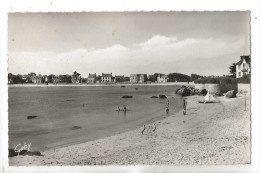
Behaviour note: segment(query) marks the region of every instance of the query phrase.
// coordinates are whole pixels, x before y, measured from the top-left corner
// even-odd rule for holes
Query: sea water
[[[14,149],[16,145],[26,143],[31,143],[31,151],[43,151],[47,149],[51,149],[89,141],[109,136],[138,128],[145,124],[164,118],[168,116],[172,116],[182,108],[182,98],[174,93],[178,86],[128,86],[124,87],[116,86],[63,86],[51,87],[9,87],[8,93],[9,97],[8,101],[9,107],[8,113],[9,125],[9,148]],[[157,95],[162,94],[167,95],[167,99],[150,98]],[[166,114],[167,100],[169,100],[170,114]],[[122,108],[126,105],[127,111],[116,111],[118,107]],[[133,96],[133,98],[122,98],[123,94]],[[28,116],[38,116],[32,119],[27,119]]]

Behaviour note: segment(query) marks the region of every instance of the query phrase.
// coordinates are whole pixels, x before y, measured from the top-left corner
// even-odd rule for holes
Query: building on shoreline
[[[250,56],[242,56],[239,58],[241,58],[239,62],[236,63],[236,78],[240,78],[244,76],[245,75],[251,74],[250,73]]]
[[[102,73],[101,79],[101,83],[109,83],[113,82],[112,79],[112,72],[110,73]]]
[[[130,83],[145,83],[147,80],[147,75],[145,74],[131,74],[130,77]]]
[[[169,82],[169,78],[168,75],[160,74],[157,76],[157,82],[160,83],[165,83]]]
[[[38,84],[41,83],[41,77],[39,76],[33,75],[35,76],[31,76],[31,79],[32,83]]]
[[[88,80],[87,78],[87,83],[96,83],[97,80],[96,73],[92,74],[89,73]]]
[[[72,83],[81,83],[81,78],[80,74],[75,71],[73,74],[71,79]]]

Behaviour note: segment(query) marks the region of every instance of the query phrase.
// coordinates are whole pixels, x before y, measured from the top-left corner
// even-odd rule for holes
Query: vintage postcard
[[[250,11],[240,11],[238,12],[128,12],[60,13],[9,13],[8,18],[8,98],[9,118],[9,162],[10,166],[47,165],[107,165],[156,164],[184,165],[211,164],[250,164],[250,61]]]
[[[80,12],[11,12],[7,14],[8,38],[7,72],[8,104],[8,167],[27,166],[80,166],[84,167],[144,165],[171,166],[209,166],[238,165],[247,166],[252,164],[252,131],[251,86],[253,69],[251,65],[253,61],[251,42],[251,23],[252,17],[250,9],[239,11],[160,11]]]

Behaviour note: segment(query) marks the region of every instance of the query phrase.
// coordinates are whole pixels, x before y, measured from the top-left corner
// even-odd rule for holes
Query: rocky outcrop
[[[206,89],[202,89],[199,94],[200,95],[204,95],[204,97],[207,93],[207,90]]]
[[[235,98],[236,96],[236,91],[235,90],[232,90],[228,91],[225,95],[226,98]]]
[[[189,96],[197,94],[199,94],[199,90],[194,88],[195,87],[187,86],[183,86],[185,85],[182,86],[176,90],[176,94],[178,94],[182,96]]]
[[[125,95],[123,96],[121,97],[123,98],[133,98],[133,96]]]
[[[159,95],[159,98],[161,99],[165,99],[168,98],[164,95]]]
[[[27,119],[31,119],[36,118],[39,116],[27,116]]]

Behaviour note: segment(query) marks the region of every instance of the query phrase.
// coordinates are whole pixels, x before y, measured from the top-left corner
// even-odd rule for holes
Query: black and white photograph
[[[260,52],[259,48],[260,42],[260,1],[233,0],[130,0],[91,0],[85,1],[79,0],[67,1],[49,0],[0,0],[0,161],[0,172],[7,173],[84,172],[99,173],[103,172],[138,173],[154,172],[159,173],[209,173],[231,172],[236,173],[258,173],[260,169],[260,134],[260,89]]]
[[[251,127],[251,98],[250,86],[251,80],[251,57],[250,46],[250,11],[232,11],[172,12],[92,12],[70,13],[8,13],[8,157],[10,166],[58,166],[111,165],[242,165],[251,163]]]

